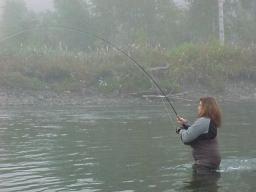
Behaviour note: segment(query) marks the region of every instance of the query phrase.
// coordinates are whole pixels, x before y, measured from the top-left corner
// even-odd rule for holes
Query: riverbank
[[[113,105],[117,104],[156,103],[163,101],[159,95],[152,93],[143,94],[135,93],[127,94],[103,95],[92,91],[88,92],[66,92],[58,93],[51,91],[36,91],[12,90],[0,89],[0,105],[4,106],[13,105],[97,105]],[[203,96],[210,95],[216,97],[220,101],[230,101],[234,102],[247,101],[256,101],[256,85],[242,82],[238,84],[230,84],[225,86],[225,90],[219,93],[215,93],[210,91],[194,87],[189,89],[184,90],[175,94],[170,94],[167,96],[171,99],[183,102],[192,102]]]
[[[111,98],[116,97],[126,97],[131,94],[141,97],[145,94],[155,94],[150,80],[144,72],[138,69],[134,63],[122,54],[113,50],[102,50],[89,53],[83,52],[78,53],[69,51],[59,50],[53,50],[45,48],[32,49],[27,47],[23,49],[7,50],[0,54],[0,89],[9,90],[4,99],[12,100],[19,100],[21,93],[25,97],[21,99],[21,103],[35,103],[49,99],[54,100],[68,100],[68,103],[79,101],[84,97],[100,97],[104,95]],[[173,50],[147,48],[133,49],[129,52],[141,66],[146,71],[150,74],[163,90],[171,95],[189,92],[188,97],[195,95],[216,94],[225,95],[222,97],[233,97],[237,98],[250,97],[254,97],[256,76],[255,61],[256,49],[235,48],[212,43],[210,44],[185,44]],[[75,101],[69,97],[78,97]],[[205,93],[201,90],[209,89]]]
[[[128,104],[131,103],[139,102],[140,98],[137,98],[129,96],[126,97],[122,96],[105,96],[94,94],[96,95],[88,94],[84,94],[75,92],[75,93],[68,92],[58,93],[51,91],[28,91],[14,90],[8,91],[4,90],[0,90],[0,105],[4,106],[13,105],[85,105],[116,104],[124,102]]]

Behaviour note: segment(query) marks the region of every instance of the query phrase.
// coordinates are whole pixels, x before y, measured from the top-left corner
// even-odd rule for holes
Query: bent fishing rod
[[[82,30],[71,27],[59,25],[54,25],[56,26],[47,26],[48,28],[57,29],[63,29],[67,31],[75,32],[83,34],[86,34],[90,36],[100,40],[109,45],[114,49],[120,52],[130,59],[144,74],[157,88],[164,97],[165,101],[168,103],[176,117],[179,118],[178,114],[175,108],[169,98],[164,92],[160,86],[152,76],[144,69],[142,65],[141,65],[131,56],[123,49],[120,48],[108,40],[105,39],[98,35]],[[0,42],[16,37],[27,32],[36,30],[40,27],[46,27],[44,26],[39,26],[32,28],[21,31],[10,35],[0,40]]]

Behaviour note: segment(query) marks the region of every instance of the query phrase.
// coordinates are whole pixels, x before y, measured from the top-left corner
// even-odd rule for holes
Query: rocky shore
[[[0,89],[0,106],[17,105],[83,105],[106,104],[127,104],[149,102],[161,102],[162,99],[158,95],[154,94],[132,94],[120,95],[120,94],[104,96],[99,94],[90,92],[91,93],[75,93],[67,92],[59,93],[48,91],[36,91],[14,90],[10,90]],[[193,101],[197,100],[201,96],[211,95],[215,97],[220,101],[232,101],[236,102],[243,101],[256,101],[256,84],[247,84],[241,83],[239,84],[230,84],[226,86],[224,92],[215,93],[208,90],[197,88],[190,88],[175,94],[170,94],[168,95],[171,99],[183,101]]]
[[[109,104],[128,103],[126,104],[132,103],[139,102],[142,100],[139,98],[137,98],[129,96],[125,97],[126,96],[104,96],[96,94],[94,95],[89,94],[73,93],[69,92],[59,93],[48,91],[31,91],[11,90],[13,91],[0,90],[0,106],[17,105],[92,105]]]

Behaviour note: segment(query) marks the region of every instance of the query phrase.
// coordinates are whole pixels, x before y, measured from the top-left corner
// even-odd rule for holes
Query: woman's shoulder
[[[194,122],[197,123],[210,123],[211,119],[207,117],[200,117]]]

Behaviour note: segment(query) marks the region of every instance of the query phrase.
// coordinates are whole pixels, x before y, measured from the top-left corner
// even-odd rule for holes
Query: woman
[[[177,123],[182,126],[177,131],[178,134],[181,135],[181,139],[183,143],[192,146],[192,154],[195,161],[193,167],[195,172],[200,173],[207,171],[216,171],[219,167],[221,159],[218,148],[218,144],[216,136],[217,136],[217,128],[219,128],[221,124],[221,115],[219,107],[215,99],[211,97],[201,97],[198,107],[198,118],[192,125],[188,125],[188,121],[181,117],[177,117]]]

